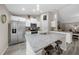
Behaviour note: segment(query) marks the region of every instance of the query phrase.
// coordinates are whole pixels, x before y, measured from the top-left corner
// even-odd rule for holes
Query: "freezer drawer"
[[[16,34],[12,34],[11,37],[10,44],[14,44],[17,43],[17,35]]]

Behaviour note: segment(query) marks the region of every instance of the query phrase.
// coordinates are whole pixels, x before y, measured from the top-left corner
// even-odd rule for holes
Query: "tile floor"
[[[70,43],[70,45],[67,50],[67,51],[64,52],[63,55],[79,55],[79,40],[75,41],[73,41],[71,45]]]
[[[26,43],[21,43],[16,45],[10,46],[9,47],[7,50],[4,55],[26,55]],[[68,51],[66,51],[61,55],[79,55],[79,40],[75,41],[73,41],[72,44],[70,44],[67,50]]]
[[[16,45],[10,46],[9,47],[5,53],[4,55],[26,55],[26,43],[21,43]]]

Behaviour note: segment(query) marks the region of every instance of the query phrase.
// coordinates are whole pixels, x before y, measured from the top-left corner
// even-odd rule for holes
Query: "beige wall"
[[[6,14],[7,18],[7,20],[5,24],[1,23],[1,17],[0,20],[0,54],[3,54],[8,47],[8,23],[10,19],[10,15],[8,11],[7,10],[4,5],[0,5],[0,17],[2,13],[3,14]]]

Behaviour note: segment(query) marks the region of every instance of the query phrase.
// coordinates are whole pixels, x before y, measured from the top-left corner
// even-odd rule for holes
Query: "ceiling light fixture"
[[[36,6],[36,10],[39,11],[40,9],[40,5],[38,3]]]
[[[25,8],[22,8],[22,11],[25,11]]]
[[[38,4],[36,4],[36,8],[32,10],[34,11],[32,12],[41,13],[44,11],[40,10],[40,5]]]

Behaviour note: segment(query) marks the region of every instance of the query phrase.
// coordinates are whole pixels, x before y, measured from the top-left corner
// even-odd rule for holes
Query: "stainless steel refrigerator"
[[[25,42],[26,41],[25,36],[25,27],[26,23],[22,21],[11,21],[9,25],[9,33],[10,31],[9,36],[9,45],[16,44],[16,43]]]

